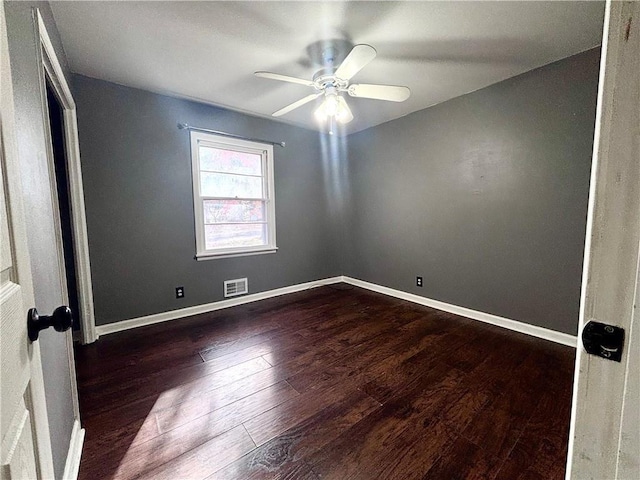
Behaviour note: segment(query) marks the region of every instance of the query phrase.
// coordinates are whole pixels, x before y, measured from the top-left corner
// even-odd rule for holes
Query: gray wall
[[[35,31],[32,16],[32,7],[39,7],[58,57],[62,61],[66,77],[70,78],[66,59],[48,2],[6,2],[5,9],[15,97],[16,125],[16,137],[23,176],[24,205],[27,216],[28,241],[32,268],[36,306],[41,314],[49,314],[58,306],[66,302],[63,298],[59,272],[52,201],[46,151],[42,104],[36,57]],[[49,329],[41,333],[40,340],[47,405],[56,478],[62,477],[74,419],[72,404],[70,374],[65,336]]]
[[[336,214],[330,203],[330,184],[325,181],[326,165],[322,160],[319,133],[206,105],[147,92],[81,76],[73,75],[73,83],[78,112],[80,142],[96,319],[98,325],[221,300],[224,280],[248,277],[250,293],[258,292],[334,276],[341,273],[336,236]],[[286,148],[275,147],[275,192],[278,253],[201,261],[194,260],[195,244],[189,133],[176,128],[178,122],[259,138],[286,141]],[[185,286],[185,299],[175,299],[175,286]]]
[[[599,48],[572,57],[348,137],[350,191],[346,219],[344,274],[407,292],[571,334],[577,333],[580,290],[598,76]],[[424,276],[424,288],[415,287],[416,275]]]
[[[78,113],[97,324],[102,324],[222,300],[222,280],[248,276],[251,293],[342,274],[465,307],[572,334],[577,332],[579,299],[599,60],[597,49],[561,61],[338,141],[321,137],[314,132],[197,103],[172,98],[81,76],[73,76]],[[277,254],[204,261],[194,261],[194,230],[188,133],[175,128],[178,122],[287,142],[286,149],[276,148]],[[174,287],[185,286],[186,298],[175,300]],[[415,287],[415,275],[424,276],[424,288]]]

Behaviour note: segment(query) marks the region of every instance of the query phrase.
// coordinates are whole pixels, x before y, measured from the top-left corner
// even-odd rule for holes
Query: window
[[[192,131],[191,143],[197,259],[216,257],[275,252],[275,212],[273,194],[273,145],[259,143]]]

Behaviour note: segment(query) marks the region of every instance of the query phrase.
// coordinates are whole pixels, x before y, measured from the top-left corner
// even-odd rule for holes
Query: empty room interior
[[[633,398],[638,365],[616,341],[637,342],[627,324],[585,313],[600,297],[589,289],[587,259],[596,257],[603,235],[590,234],[600,204],[592,199],[599,125],[621,119],[629,102],[608,103],[601,76],[615,66],[625,75],[625,48],[637,48],[637,6],[594,1],[504,2],[355,1],[293,2],[65,2],[3,1],[24,225],[36,314],[29,313],[29,336],[42,358],[43,408],[31,402],[37,478],[122,479],[490,479],[637,478],[639,457]],[[603,452],[604,423],[585,427],[588,416],[576,399],[597,395],[579,386],[574,374],[597,371],[613,381],[619,377],[628,401],[605,415],[616,416],[614,457]],[[637,273],[637,228],[624,229],[636,250],[607,270]],[[13,429],[3,430],[3,465],[13,465],[9,438]],[[597,475],[592,470],[613,463],[616,476]],[[634,177],[623,172],[611,183],[619,185]],[[610,104],[623,114],[605,115]],[[604,65],[608,27],[610,56]]]

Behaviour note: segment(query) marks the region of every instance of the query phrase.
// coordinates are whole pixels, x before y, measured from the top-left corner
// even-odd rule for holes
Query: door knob
[[[28,313],[27,324],[29,338],[32,342],[37,340],[39,336],[39,332],[51,326],[53,326],[56,331],[63,332],[69,329],[73,322],[73,315],[71,309],[67,306],[60,306],[54,310],[53,314],[49,316],[40,316],[35,308],[31,308]]]

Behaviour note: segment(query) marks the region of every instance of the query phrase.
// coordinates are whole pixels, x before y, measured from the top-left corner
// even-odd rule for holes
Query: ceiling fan
[[[305,85],[314,88],[315,92],[273,113],[273,117],[280,117],[324,95],[324,99],[315,112],[315,116],[320,120],[334,119],[340,123],[345,124],[353,120],[353,115],[344,97],[345,93],[352,97],[401,102],[409,98],[411,92],[409,88],[405,86],[366,84],[349,84],[350,79],[375,58],[377,52],[371,45],[361,44],[353,46],[342,62],[336,68],[335,64],[340,60],[340,44],[331,45],[323,43],[320,51],[321,59],[317,62],[324,67],[317,71],[311,80],[303,79],[275,73],[260,71],[254,73],[258,77]],[[309,51],[318,50],[318,46],[312,45]]]

